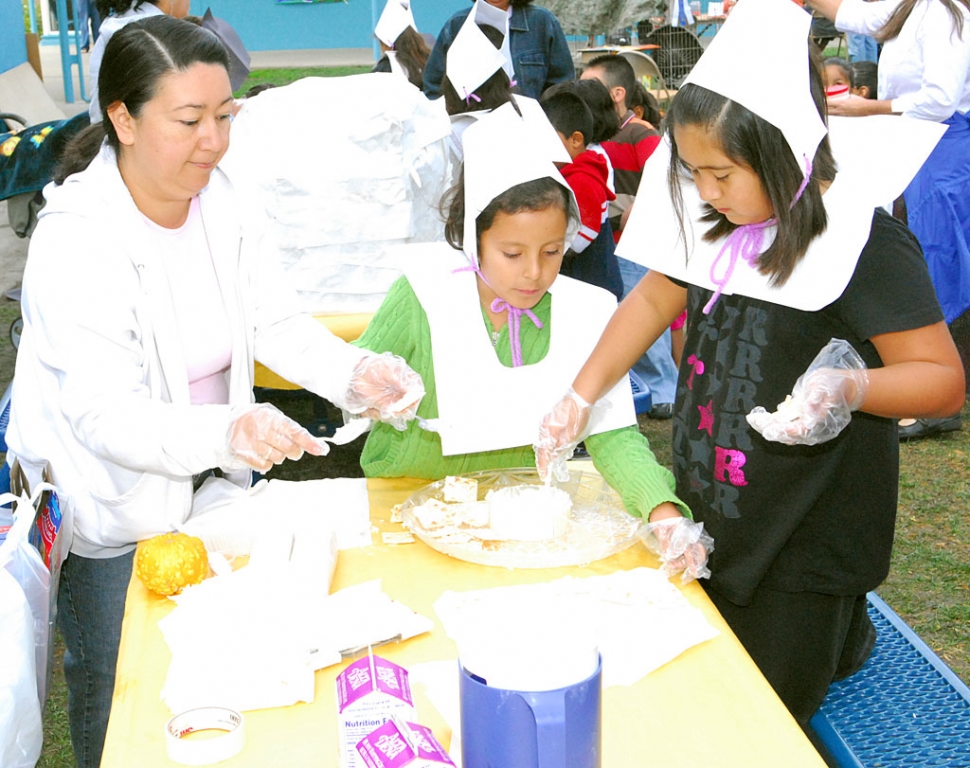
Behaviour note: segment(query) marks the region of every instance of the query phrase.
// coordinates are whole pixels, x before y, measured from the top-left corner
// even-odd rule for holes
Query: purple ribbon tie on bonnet
[[[511,350],[512,354],[512,368],[522,366],[521,344],[519,335],[521,319],[523,314],[529,318],[537,329],[541,330],[544,327],[542,323],[531,310],[517,308],[500,298],[495,298],[491,304],[491,311],[496,312],[507,312]]]
[[[512,356],[512,368],[522,366],[521,344],[519,332],[521,321],[521,317],[524,313],[533,323],[537,329],[542,330],[544,325],[531,310],[518,308],[513,306],[498,296],[492,302],[490,307],[493,312],[506,312],[509,327],[510,345]],[[454,273],[472,271],[476,273],[486,285],[490,285],[479,267],[474,265],[470,265],[452,270]]]
[[[713,295],[702,310],[705,315],[709,314],[733,275],[736,266],[740,257],[749,267],[755,268],[764,246],[764,230],[777,222],[773,217],[763,222],[738,226],[729,236],[712,263],[709,272],[710,280],[716,287]],[[790,209],[798,202],[811,178],[812,163],[806,156],[805,160],[806,172],[791,204]],[[716,272],[724,254],[728,254],[728,262],[723,274],[719,279]]]

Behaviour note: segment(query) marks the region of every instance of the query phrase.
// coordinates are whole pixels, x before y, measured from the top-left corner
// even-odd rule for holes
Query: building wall
[[[215,16],[223,18],[235,28],[249,51],[317,49],[324,48],[370,48],[373,44],[373,28],[384,6],[384,0],[347,0],[343,2],[303,3],[280,3],[275,0],[192,0],[191,13],[202,15],[208,6]],[[412,5],[416,23],[420,31],[436,35],[446,20],[456,11],[467,6],[470,0],[415,0]]]
[[[24,33],[23,8],[20,0],[0,0],[0,73],[7,71],[27,61],[27,53]]]

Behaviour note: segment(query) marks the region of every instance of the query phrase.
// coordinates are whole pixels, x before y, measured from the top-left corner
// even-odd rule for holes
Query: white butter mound
[[[501,540],[534,541],[560,538],[564,536],[572,501],[567,493],[561,489],[538,485],[520,485],[490,491],[486,496],[489,506],[489,526],[491,538]]]

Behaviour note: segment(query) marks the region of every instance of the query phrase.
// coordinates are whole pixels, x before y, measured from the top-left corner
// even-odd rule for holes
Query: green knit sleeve
[[[418,335],[414,330],[420,323],[420,317],[423,313],[418,300],[407,278],[402,276],[393,283],[385,298],[363,333],[353,344],[377,353],[391,352],[409,360],[413,354]]]
[[[661,503],[670,502],[676,505],[685,517],[692,519],[691,510],[675,495],[675,483],[672,473],[658,463],[646,439],[635,426],[631,426],[589,436],[585,442],[596,468],[610,486],[619,493],[627,511],[646,520],[653,509]]]

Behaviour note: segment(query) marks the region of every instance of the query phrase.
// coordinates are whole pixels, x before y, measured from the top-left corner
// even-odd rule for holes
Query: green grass
[[[271,69],[259,69],[251,71],[246,80],[234,94],[237,98],[243,96],[252,86],[268,83],[278,86],[285,85],[306,77],[333,77],[366,73],[371,71],[371,66],[341,66],[337,67],[305,68]]]

